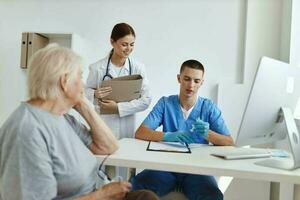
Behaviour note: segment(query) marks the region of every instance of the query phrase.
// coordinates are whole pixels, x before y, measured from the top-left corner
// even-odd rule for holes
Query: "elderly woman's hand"
[[[97,194],[98,192],[97,199],[106,200],[123,200],[128,192],[130,191],[131,187],[132,187],[130,183],[125,181],[121,181],[123,182],[113,182],[103,186],[103,187],[96,191]]]
[[[95,109],[94,108],[93,104],[89,101],[85,95],[83,95],[81,99],[77,104],[77,105],[74,106],[74,109],[81,114],[83,114],[83,110],[84,111],[91,109]]]
[[[99,100],[98,102],[98,106],[99,105],[101,109],[108,111],[111,111],[113,113],[118,113],[118,106],[116,102],[112,100]]]

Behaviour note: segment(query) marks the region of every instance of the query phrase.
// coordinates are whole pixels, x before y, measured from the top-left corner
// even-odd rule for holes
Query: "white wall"
[[[283,5],[286,0],[249,0],[247,6],[247,23],[246,27],[245,50],[244,77],[244,84],[252,84],[260,59],[263,55],[266,56],[279,59],[280,55],[282,22],[282,15]]]
[[[291,34],[290,43],[291,41],[290,50],[290,63],[295,66],[300,67],[300,53],[299,55],[300,49],[300,1],[298,0],[292,0],[292,11],[291,16],[292,14],[291,29]]]
[[[298,0],[293,0],[292,3],[292,12],[291,35],[290,44],[291,42],[290,49],[290,63],[295,66],[300,67],[300,1]],[[296,200],[300,199],[300,185],[296,185],[295,188],[295,192],[294,199]],[[298,111],[297,117],[300,118],[300,101],[298,101]]]
[[[241,81],[242,63],[240,56],[243,49],[243,38],[245,7],[245,1],[237,0],[194,0],[187,2],[179,0],[167,1],[155,0],[146,2],[137,0],[122,1],[118,0],[113,1],[95,0],[86,1],[82,0],[72,1],[18,1],[2,0],[0,4],[0,45],[0,97],[1,101],[0,110],[0,125],[18,104],[22,100],[26,100],[26,71],[19,69],[21,33],[25,31],[42,32],[74,32],[86,39],[91,40],[99,49],[99,55],[93,59],[98,59],[106,55],[111,47],[109,41],[110,33],[113,25],[119,22],[127,22],[135,28],[137,36],[135,52],[133,56],[146,64],[148,74],[154,98],[153,103],[162,95],[167,95],[179,92],[176,76],[183,61],[190,58],[199,59],[205,66],[207,71],[205,79],[205,84],[199,94],[216,99],[217,89],[216,85],[223,80],[235,83]]]
[[[288,41],[290,31],[285,29],[291,21],[286,20],[286,15],[283,14],[284,6],[288,1],[276,0],[251,0],[247,2],[247,10],[245,26],[244,55],[244,64],[242,69],[243,73],[241,74],[242,78],[242,84],[237,84],[226,81],[220,81],[218,93],[218,103],[222,110],[228,125],[235,139],[235,137],[240,124],[243,111],[245,107],[253,80],[260,60],[262,56],[268,56],[277,59],[281,59],[281,53],[289,52],[289,39]],[[281,46],[288,46],[288,48],[281,48]],[[282,34],[283,31],[286,34]]]

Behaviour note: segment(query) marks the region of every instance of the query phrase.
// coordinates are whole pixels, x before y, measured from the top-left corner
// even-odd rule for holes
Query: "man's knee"
[[[145,185],[143,183],[141,176],[137,176],[137,175],[133,177],[132,177],[130,181],[132,185],[132,190],[135,191],[141,189],[145,189]]]
[[[209,200],[223,200],[223,194],[218,187],[218,186],[214,178],[210,176],[196,175],[188,175],[185,179],[183,186],[183,192],[189,199],[194,200],[202,199]]]
[[[147,189],[152,191],[157,194],[157,195],[162,196],[166,194],[171,191],[174,187],[176,182],[176,180],[171,173],[167,172],[156,171],[150,170],[144,170],[144,171],[140,173],[131,179],[132,187],[132,191],[134,191],[142,189]]]
[[[155,176],[151,171],[145,170],[133,177],[132,178],[130,181],[132,184],[132,190],[134,191],[144,189],[149,189],[149,186],[156,185],[155,178],[154,178]]]
[[[215,191],[214,196],[215,197],[211,199],[219,200],[223,200],[224,198],[223,193],[217,188]]]

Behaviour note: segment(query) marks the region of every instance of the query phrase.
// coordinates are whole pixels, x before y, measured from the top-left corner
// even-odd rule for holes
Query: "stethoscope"
[[[103,81],[107,78],[112,79],[114,78],[109,74],[108,70],[109,72],[109,63],[111,62],[112,52],[109,56],[106,68],[106,73],[103,77],[102,81]],[[129,67],[129,74],[130,76],[132,72],[132,68],[131,63],[129,58],[128,57]]]

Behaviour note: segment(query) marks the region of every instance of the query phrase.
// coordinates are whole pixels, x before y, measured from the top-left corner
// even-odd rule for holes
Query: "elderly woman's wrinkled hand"
[[[90,109],[94,109],[93,106],[93,104],[89,101],[85,95],[83,95],[81,99],[81,101],[79,101],[77,105],[74,106],[74,108],[77,112],[82,113],[84,109],[85,110]]]
[[[105,199],[112,200],[123,200],[128,192],[131,190],[131,186],[132,187],[130,183],[125,181],[120,181],[122,182],[113,182],[103,186],[102,188],[97,191],[99,193],[98,198],[99,196],[99,200]]]

